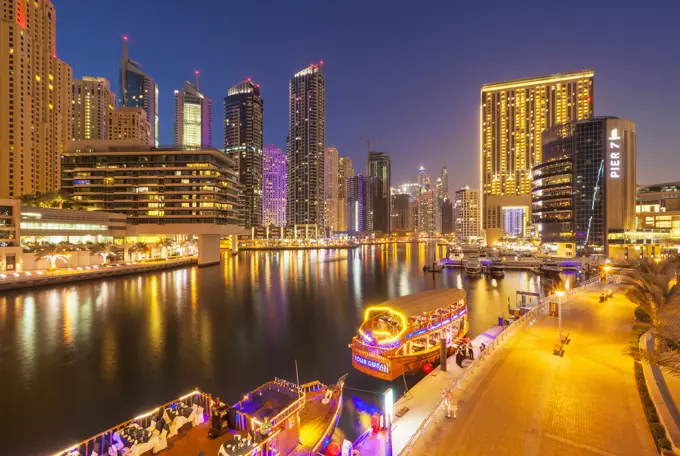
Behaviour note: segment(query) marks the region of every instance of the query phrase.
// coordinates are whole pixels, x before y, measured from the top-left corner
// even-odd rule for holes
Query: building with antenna
[[[143,108],[146,113],[148,121],[151,127],[151,145],[158,146],[158,124],[159,120],[158,113],[158,87],[154,79],[142,70],[141,64],[134,61],[129,58],[128,49],[128,37],[124,36],[124,46],[119,73],[119,87],[120,105],[126,107],[136,107]]]
[[[174,134],[174,142],[175,146],[189,147],[203,147],[212,145],[212,100],[199,91],[198,71],[196,71],[196,80],[195,85],[188,81],[184,81],[182,90],[175,90],[175,111]]]

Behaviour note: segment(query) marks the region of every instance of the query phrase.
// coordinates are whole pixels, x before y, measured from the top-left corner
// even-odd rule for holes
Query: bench
[[[558,356],[562,357],[564,353],[564,349],[563,348],[564,344],[560,343],[558,343],[554,345],[553,354]]]
[[[563,334],[561,343],[564,345],[568,344],[570,340],[570,334],[568,331],[565,336]]]

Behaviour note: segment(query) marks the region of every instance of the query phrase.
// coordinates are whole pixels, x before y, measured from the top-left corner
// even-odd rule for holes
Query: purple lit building
[[[287,159],[281,148],[274,146],[265,146],[263,149],[263,226],[286,226],[286,221],[287,162]]]
[[[367,177],[363,175],[358,175],[347,178],[346,191],[347,206],[346,207],[347,214],[346,216],[348,233],[354,234],[363,233],[367,230],[366,210],[368,183]]]

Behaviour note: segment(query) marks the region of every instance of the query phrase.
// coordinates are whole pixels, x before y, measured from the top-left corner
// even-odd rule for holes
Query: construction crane
[[[362,141],[365,141],[367,144],[368,151],[370,154],[371,150],[371,139],[366,137],[365,137],[358,138]]]

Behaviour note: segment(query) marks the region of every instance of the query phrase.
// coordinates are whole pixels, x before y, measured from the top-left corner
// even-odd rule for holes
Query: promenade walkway
[[[464,391],[459,401],[458,418],[454,421],[440,414],[417,442],[412,455],[454,455],[477,456],[485,455],[558,456],[644,456],[658,455],[649,430],[634,381],[632,360],[621,355],[621,349],[627,346],[631,330],[633,305],[622,295],[623,288],[615,288],[615,297],[604,303],[598,303],[599,290],[577,294],[563,306],[563,328],[572,335],[563,358],[552,355],[552,350],[557,338],[557,319],[542,317],[531,327],[515,335],[480,371]]]

